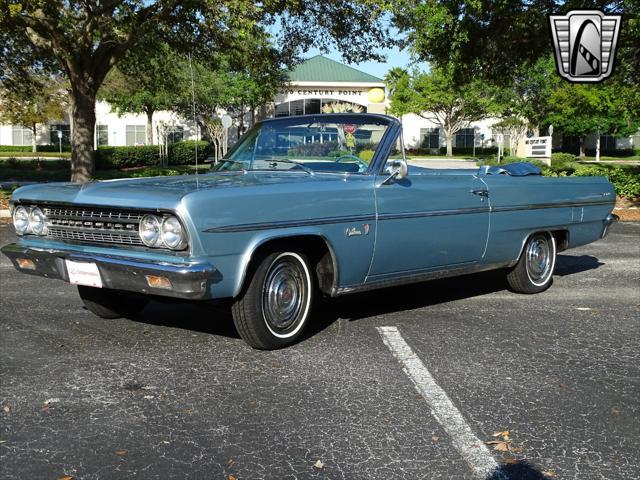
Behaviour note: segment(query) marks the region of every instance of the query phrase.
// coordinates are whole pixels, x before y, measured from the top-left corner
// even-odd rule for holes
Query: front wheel
[[[105,319],[128,318],[132,317],[139,313],[148,303],[148,299],[141,296],[136,296],[123,292],[110,289],[97,288],[78,285],[78,291],[79,295],[84,304],[87,309],[97,316]]]
[[[292,344],[299,338],[311,313],[314,294],[314,283],[306,256],[295,251],[282,251],[268,254],[261,260],[240,296],[236,300],[232,307],[232,314],[237,331],[245,342],[255,348],[272,350]]]
[[[556,245],[554,237],[547,233],[536,233],[529,238],[526,243],[520,259],[516,265],[507,275],[507,280],[510,287],[516,292],[530,294],[542,292],[548,288],[552,283],[552,278],[555,266],[556,258]]]

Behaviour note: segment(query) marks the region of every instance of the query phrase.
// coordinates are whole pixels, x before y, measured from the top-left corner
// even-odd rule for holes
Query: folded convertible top
[[[498,174],[513,176],[543,175],[542,174],[541,170],[536,166],[526,162],[519,162],[496,166],[487,166],[481,167],[481,173],[488,175],[500,175]]]

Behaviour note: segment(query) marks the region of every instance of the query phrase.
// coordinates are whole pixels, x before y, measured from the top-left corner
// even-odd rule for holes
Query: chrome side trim
[[[378,215],[378,220],[391,220],[413,218],[417,218],[437,216],[441,216],[483,213],[489,213],[490,211],[489,206],[485,207],[479,207],[443,210],[423,211],[400,213],[383,213]]]
[[[358,285],[354,285],[336,288],[332,293],[332,296],[340,296],[346,294],[361,292],[404,285],[445,278],[476,273],[508,267],[508,262],[501,262],[490,264],[476,264],[462,267],[424,272],[396,278],[370,282]]]
[[[608,205],[612,205],[615,203],[610,200],[602,201],[575,202],[555,203],[548,203],[530,204],[511,206],[492,207],[491,212],[500,212],[524,210],[529,210],[553,208],[583,207],[587,206]]]
[[[478,207],[454,209],[378,214],[377,219],[375,214],[371,214],[336,217],[325,217],[321,218],[290,221],[263,222],[215,227],[203,230],[208,233],[223,233],[242,232],[300,227],[342,223],[391,220],[467,214],[488,213],[494,213],[511,211],[591,206],[602,205],[613,205],[612,201],[594,201],[588,202],[548,203],[498,207]]]
[[[315,219],[288,221],[265,222],[233,225],[219,227],[215,227],[204,230],[204,232],[211,233],[221,233],[242,232],[299,227],[314,226],[328,224],[334,224],[373,221],[377,220],[375,214],[360,215],[333,217],[327,217]]]

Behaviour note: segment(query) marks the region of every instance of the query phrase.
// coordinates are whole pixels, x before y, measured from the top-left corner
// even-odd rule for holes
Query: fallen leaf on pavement
[[[505,462],[506,464],[511,465],[517,464],[519,462],[518,459],[511,457],[510,457],[505,460]]]
[[[66,475],[60,477],[56,480],[74,480],[74,477]]]
[[[320,470],[324,468],[324,464],[321,460],[317,460],[313,466],[318,469]]]
[[[9,413],[11,409],[10,408],[9,406],[4,406],[3,409],[4,412]]]
[[[115,453],[116,455],[123,456],[128,454],[128,450],[124,449],[118,449],[120,450],[116,450]]]
[[[612,415],[616,416],[620,414],[620,411],[616,408],[612,408],[611,413]]]
[[[237,480],[237,478],[235,476],[231,475],[229,475],[227,480]]]
[[[548,469],[550,470],[543,471],[542,474],[543,475],[546,477],[553,477],[557,476],[557,472],[553,469]]]
[[[431,439],[432,439],[432,443],[437,443],[439,441],[439,437],[434,435],[433,435]]]

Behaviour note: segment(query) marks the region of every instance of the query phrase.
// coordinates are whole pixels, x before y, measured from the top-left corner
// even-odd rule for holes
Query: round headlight
[[[32,233],[39,235],[43,235],[47,233],[46,223],[46,219],[44,214],[38,207],[34,207],[31,211],[29,215],[29,227]]]
[[[28,212],[26,208],[19,205],[14,211],[13,216],[13,221],[15,230],[18,235],[22,235],[28,231],[29,227],[29,216]]]
[[[184,246],[184,233],[181,225],[177,218],[172,216],[167,216],[162,223],[162,242],[168,247],[172,249],[177,249]]]
[[[156,246],[159,242],[161,233],[161,229],[160,220],[155,215],[147,214],[142,219],[139,225],[139,234],[144,244],[150,247]]]

